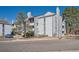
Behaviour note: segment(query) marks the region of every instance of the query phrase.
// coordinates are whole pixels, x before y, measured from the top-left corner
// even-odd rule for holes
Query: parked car
[[[13,35],[9,34],[7,34],[6,33],[5,38],[13,38]]]

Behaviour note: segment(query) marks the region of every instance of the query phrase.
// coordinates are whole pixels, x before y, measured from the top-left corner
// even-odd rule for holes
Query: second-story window
[[[34,23],[34,17],[30,18],[29,19],[30,23]]]
[[[61,27],[64,28],[64,26]]]

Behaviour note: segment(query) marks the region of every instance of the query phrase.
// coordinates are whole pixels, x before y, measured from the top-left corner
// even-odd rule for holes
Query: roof
[[[48,12],[44,14],[39,16],[35,16],[35,17],[40,18],[48,17],[56,15],[54,14],[56,13]]]
[[[0,24],[3,24],[8,25],[9,24],[8,21],[4,20],[0,20]]]
[[[43,15],[45,16],[54,15],[54,13],[50,12],[48,12]]]

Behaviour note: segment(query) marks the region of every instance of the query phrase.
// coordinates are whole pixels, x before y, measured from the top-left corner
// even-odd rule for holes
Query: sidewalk
[[[73,37],[71,36],[68,37],[67,35],[67,37],[65,36],[61,38],[60,36],[60,38],[56,37],[38,37],[26,38],[22,37],[19,35],[18,35],[13,38],[9,38],[1,39],[1,43],[3,41],[7,42],[11,42],[22,41],[32,41],[45,40],[76,40],[73,38],[74,36]]]
[[[5,38],[5,40],[1,40],[0,42],[13,42],[26,41],[34,41],[47,40],[60,40],[57,38],[48,37],[45,37],[41,38],[12,38],[11,40],[8,38],[6,38],[10,40],[6,40]]]

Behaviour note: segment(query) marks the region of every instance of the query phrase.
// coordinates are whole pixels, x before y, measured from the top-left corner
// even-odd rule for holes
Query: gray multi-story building
[[[62,16],[60,14],[60,10],[57,6],[56,11],[56,13],[48,12],[46,14],[38,16],[32,16],[31,12],[29,12],[27,13],[29,25],[28,29],[29,28],[28,30],[31,31],[33,31],[35,36],[43,35],[52,36],[63,36],[66,32],[65,24],[65,20],[63,20]]]
[[[66,31],[65,30],[65,22],[66,21],[62,20],[62,16],[60,16],[60,11],[58,7],[57,6],[56,13],[56,14],[49,12],[48,12],[44,15],[39,16],[35,17],[34,18],[34,32],[35,36],[42,35],[55,36],[63,36],[64,35]]]

